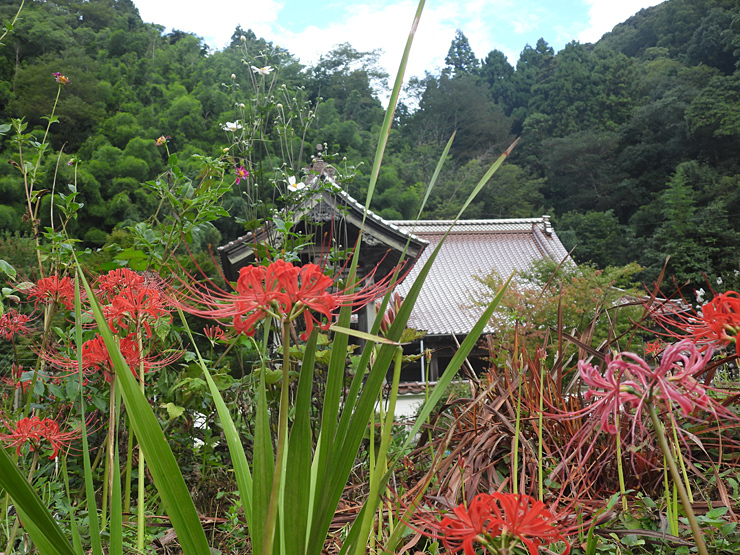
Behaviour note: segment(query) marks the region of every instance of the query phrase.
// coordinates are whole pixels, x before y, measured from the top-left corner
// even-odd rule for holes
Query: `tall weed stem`
[[[702,530],[697,520],[679,471],[662,427],[662,423],[659,418],[652,402],[646,402],[659,444],[664,455],[674,483],[688,520],[696,543],[699,555],[709,555],[704,540]]]

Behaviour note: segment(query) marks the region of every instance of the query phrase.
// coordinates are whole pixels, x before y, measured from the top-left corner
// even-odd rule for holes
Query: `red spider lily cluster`
[[[73,310],[74,306],[75,287],[74,282],[68,277],[49,276],[38,281],[35,286],[31,288],[28,294],[28,299],[31,300],[35,299],[34,306],[37,310],[39,302],[43,304],[59,303],[69,310]]]
[[[103,313],[111,329],[118,337],[118,345],[125,360],[134,375],[138,377],[138,370],[143,366],[145,373],[154,368],[166,365],[178,358],[179,353],[156,359],[146,353],[145,345],[149,345],[154,335],[154,326],[163,321],[171,322],[171,315],[166,305],[167,297],[162,293],[163,285],[151,276],[145,276],[125,268],[111,271],[98,277],[94,283],[95,295],[102,305]],[[94,338],[84,342],[82,349],[83,370],[88,375],[101,371],[105,380],[111,383],[114,370],[109,353],[101,336],[97,334]],[[52,365],[73,372],[77,372],[77,361],[48,349],[40,354]],[[37,301],[45,299],[52,300],[57,298],[55,293],[43,293],[51,291],[50,285],[65,284],[65,280],[44,279],[33,290],[36,294]],[[73,282],[69,282],[72,289],[72,300],[74,297]]]
[[[172,296],[179,299],[174,302],[184,310],[201,317],[217,320],[231,319],[235,331],[250,336],[254,335],[258,323],[268,316],[290,322],[303,315],[307,329],[299,337],[305,341],[317,323],[323,331],[329,328],[333,311],[342,306],[363,306],[384,294],[389,286],[389,278],[351,293],[352,288],[331,292],[335,285],[334,280],[325,274],[319,265],[309,264],[299,267],[280,259],[265,266],[248,266],[241,268],[239,277],[236,283],[236,292],[232,293],[183,281],[184,292],[175,292]],[[312,312],[318,313],[325,318],[319,322]],[[196,308],[196,304],[207,308]]]
[[[21,419],[14,424],[5,422],[9,434],[0,434],[0,440],[7,442],[11,446],[16,447],[16,452],[20,456],[22,446],[28,443],[32,452],[39,448],[41,440],[46,440],[50,445],[52,452],[50,459],[56,458],[59,451],[67,448],[72,441],[80,437],[81,433],[79,429],[66,432],[62,432],[58,423],[54,420],[47,418],[41,419],[35,415]]]
[[[730,343],[737,344],[737,340],[740,335],[740,294],[734,291],[729,291],[722,294],[717,295],[710,301],[702,306],[700,312],[684,309],[683,306],[670,303],[663,304],[652,310],[652,317],[665,331],[666,335],[678,338],[689,338],[702,347],[703,351],[708,345],[716,343],[726,345]]]
[[[12,342],[16,335],[25,336],[29,335],[33,330],[27,325],[31,319],[28,315],[22,314],[14,309],[9,309],[0,316],[0,337]]]
[[[448,553],[456,553],[462,550],[467,555],[475,555],[475,543],[491,548],[500,542],[501,552],[510,552],[514,545],[520,543],[524,545],[531,555],[537,555],[540,546],[560,541],[566,544],[562,555],[567,555],[570,551],[570,546],[556,526],[555,518],[542,502],[527,495],[504,493],[478,494],[467,507],[463,504],[459,505],[439,520],[435,511],[425,509],[417,512],[410,525],[427,536],[441,540]]]
[[[126,332],[142,332],[142,327],[147,337],[152,338],[151,325],[161,319],[171,320],[171,316],[166,306],[166,299],[161,290],[161,285],[151,278],[147,278],[128,269],[118,269],[98,278],[96,285],[96,293],[102,303],[107,303],[103,308],[104,315],[110,327],[115,333]]]

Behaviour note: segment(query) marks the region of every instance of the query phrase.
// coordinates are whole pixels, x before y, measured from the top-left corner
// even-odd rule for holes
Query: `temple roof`
[[[528,269],[533,262],[547,257],[558,263],[567,258],[568,254],[552,228],[547,215],[540,218],[458,221],[445,241],[423,286],[409,320],[409,327],[427,331],[429,336],[457,334],[464,335],[469,332],[482,313],[482,308],[473,306],[473,298],[481,298],[485,287],[475,276],[483,277],[495,271],[505,279],[515,271]],[[430,242],[407,278],[399,287],[399,293],[404,296],[453,221],[394,221],[398,228]]]
[[[306,189],[312,191],[298,209],[293,212],[294,230],[299,233],[309,234],[313,237],[312,244],[301,251],[302,263],[312,262],[321,264],[331,245],[352,249],[360,237],[359,230],[363,228],[360,273],[376,270],[375,279],[380,280],[397,266],[402,258],[412,264],[428,244],[426,240],[421,238],[368,210],[366,218],[364,206],[339,187],[330,176],[319,174],[311,177],[306,184]],[[254,262],[255,256],[255,246],[268,241],[278,245],[281,238],[273,225],[268,225],[217,248],[225,275],[232,282],[238,278],[239,269]],[[324,186],[318,189],[320,179]]]

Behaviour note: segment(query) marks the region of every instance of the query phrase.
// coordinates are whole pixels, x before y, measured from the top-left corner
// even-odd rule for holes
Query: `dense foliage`
[[[458,134],[425,215],[429,218],[451,218],[490,163],[519,134],[523,139],[510,161],[495,177],[467,213],[467,218],[529,217],[552,213],[561,238],[577,260],[603,267],[637,262],[646,269],[639,277],[653,280],[669,255],[668,273],[680,283],[703,284],[705,277],[738,286],[740,225],[733,217],[740,210],[740,11],[734,0],[672,0],[637,13],[594,44],[569,43],[557,54],[544,39],[525,47],[514,67],[499,50],[478,58],[461,30],[452,42],[443,72],[410,80],[399,111],[372,208],[387,219],[413,218],[442,148],[454,130]],[[280,135],[281,121],[260,121],[261,141],[229,152],[235,167],[248,159],[254,178],[267,187],[301,171],[320,142],[327,145],[323,155],[346,173],[351,194],[363,199],[383,111],[379,97],[387,83],[376,52],[358,52],[345,43],[326,53],[314,67],[304,67],[292,54],[238,27],[229,46],[216,52],[196,36],[143,22],[130,0],[28,2],[0,51],[0,120],[24,115],[30,132],[42,137],[56,85],[49,77],[60,70],[71,80],[60,96],[49,138],[58,156],[46,156],[38,181],[48,190],[75,181],[88,216],[70,229],[86,246],[101,247],[156,212],[159,200],[154,192],[138,184],[155,179],[166,168],[167,156],[155,139],[167,135],[169,152],[177,152],[184,175],[198,171],[190,155],[219,156],[223,145],[233,143],[235,129],[223,128],[228,121],[248,125],[264,111],[246,101],[260,85],[266,103],[285,105],[286,118],[304,133],[287,139]],[[8,234],[29,234],[23,186],[12,163],[0,168],[0,228]],[[248,222],[243,201],[275,202],[236,186],[226,198],[226,210]],[[244,230],[228,218],[216,223],[223,239],[230,239]],[[298,155],[286,170],[277,162],[284,142]],[[0,19],[10,22],[19,6],[9,1],[0,6]],[[20,162],[9,137],[1,145],[8,158]],[[256,81],[250,66],[276,68]],[[213,233],[204,241],[217,244],[219,236]],[[81,162],[73,167],[66,164],[72,155]]]

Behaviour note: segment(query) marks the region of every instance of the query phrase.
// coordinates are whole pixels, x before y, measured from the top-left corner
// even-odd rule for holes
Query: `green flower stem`
[[[544,502],[544,480],[543,457],[543,423],[544,401],[544,391],[545,373],[544,360],[540,358],[540,377],[539,400],[538,429],[538,471],[539,493],[539,500]]]
[[[672,478],[688,520],[697,546],[699,555],[709,555],[704,541],[703,534],[692,508],[688,495],[682,481],[681,475],[679,471],[662,427],[662,424],[651,401],[646,402],[660,447],[663,452],[671,474]]]
[[[123,519],[123,523],[128,523],[130,510],[131,498],[132,466],[133,442],[134,434],[129,422],[128,416],[126,416],[126,425],[129,431],[127,445],[127,455],[125,473],[125,478],[124,480],[125,484],[124,505],[123,510],[124,514]]]
[[[512,482],[511,493],[519,493],[518,484],[518,459],[519,439],[521,419],[521,403],[522,393],[523,371],[519,377],[517,401],[516,411],[515,430],[514,443],[511,456],[512,458],[511,476]]]
[[[272,555],[277,520],[279,495],[283,472],[284,452],[287,441],[287,437],[289,402],[289,378],[290,356],[289,342],[290,334],[290,325],[287,318],[282,318],[282,335],[283,357],[281,394],[279,414],[277,452],[271,492],[268,508],[263,546],[262,555]]]
[[[625,513],[629,514],[629,509],[626,497],[626,489],[622,459],[621,440],[621,429],[619,416],[619,412],[617,410],[615,418],[616,433],[615,437],[616,445],[616,449],[617,465],[620,493],[622,500],[622,506]]]

